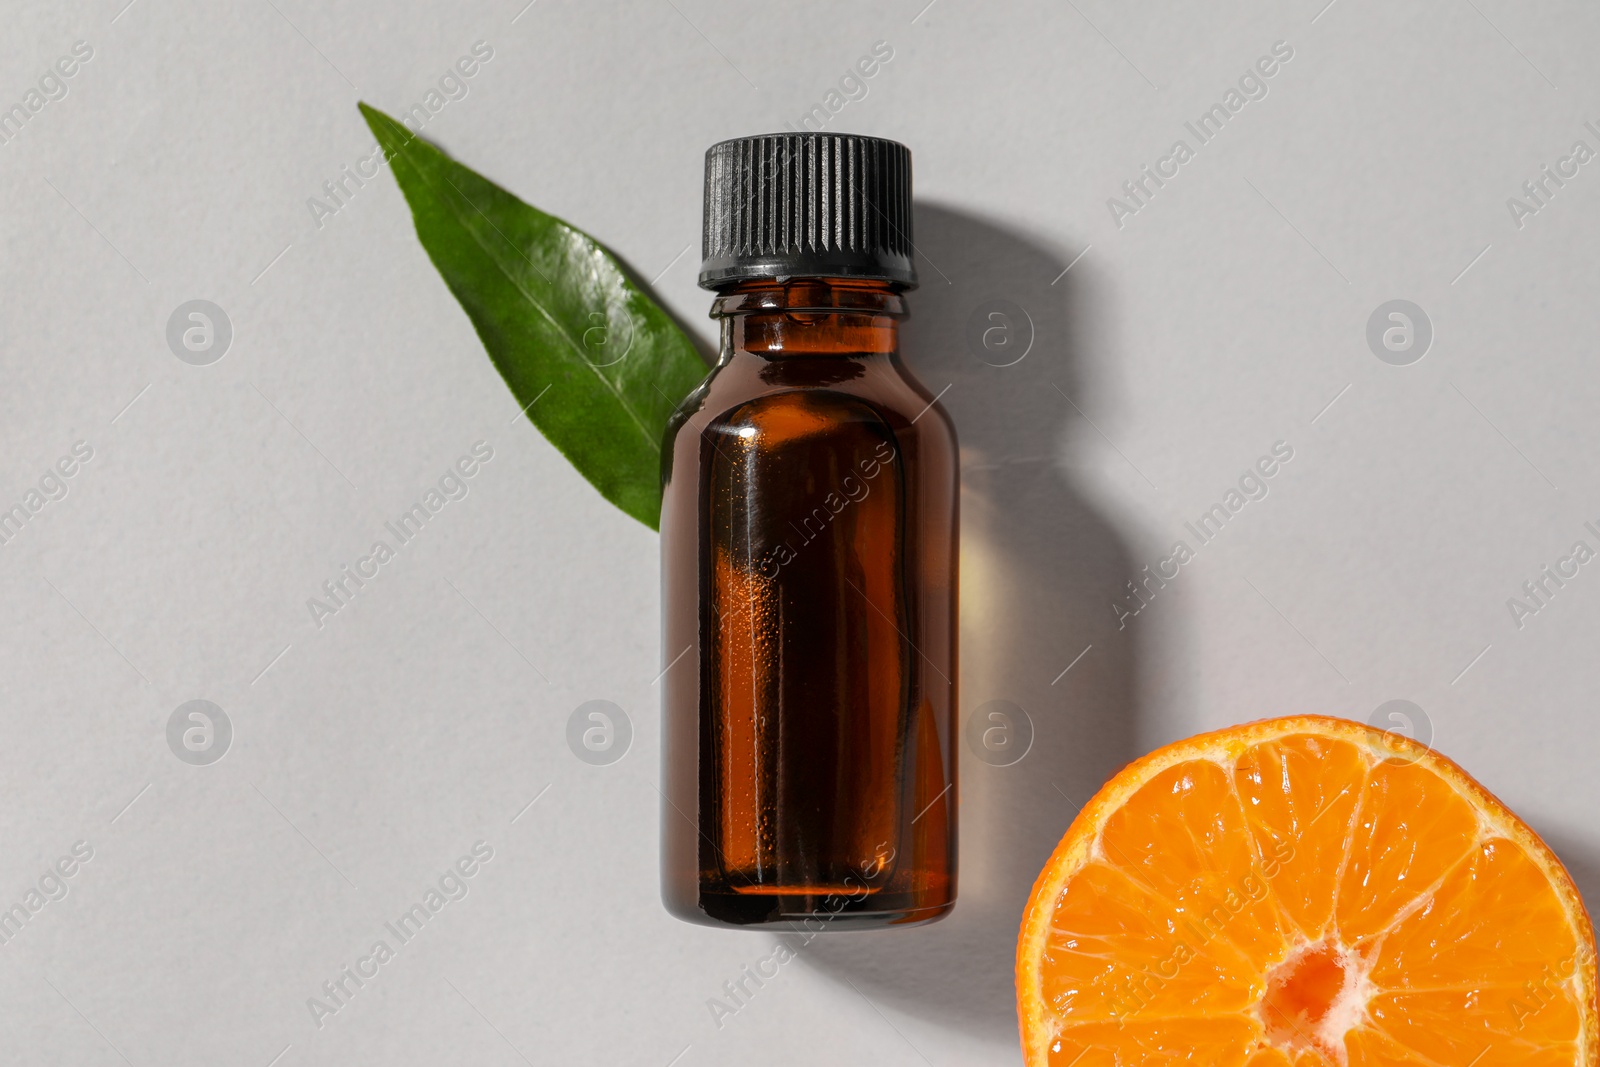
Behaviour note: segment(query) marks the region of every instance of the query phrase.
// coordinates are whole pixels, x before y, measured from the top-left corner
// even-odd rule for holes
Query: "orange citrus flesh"
[[[1207,734],[1160,749],[1120,772],[1083,808],[1036,882],[1018,943],[1017,980],[1024,1055],[1029,1067],[1165,1067],[1182,1064],[1210,1067],[1597,1067],[1596,961],[1590,920],[1564,867],[1534,832],[1455,764],[1422,745],[1344,719],[1301,717],[1266,721]]]

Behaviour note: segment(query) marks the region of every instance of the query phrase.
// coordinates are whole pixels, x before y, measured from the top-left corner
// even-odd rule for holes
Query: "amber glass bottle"
[[[703,285],[717,292],[712,314],[721,324],[721,356],[707,380],[684,401],[671,422],[664,447],[663,556],[663,896],[674,915],[705,924],[806,922],[809,929],[930,922],[952,909],[956,883],[956,677],[957,455],[953,427],[933,397],[902,365],[897,344],[905,291],[916,284],[910,255],[910,152],[894,142],[853,136],[775,135],[724,142],[708,151]]]

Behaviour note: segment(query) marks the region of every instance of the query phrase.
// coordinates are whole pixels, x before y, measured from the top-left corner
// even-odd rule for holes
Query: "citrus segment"
[[[1434,770],[1418,762],[1385,762],[1378,763],[1368,774],[1343,876],[1340,880],[1336,919],[1339,932],[1345,943],[1354,944],[1387,930],[1402,910],[1471,852],[1480,828],[1474,806]]]
[[[1562,997],[1541,1013],[1531,1013],[1519,1030],[1517,1016],[1506,1009],[1506,1002],[1519,995],[1515,990],[1473,991],[1439,991],[1424,993],[1380,994],[1367,1005],[1372,1026],[1400,1046],[1438,1064],[1475,1064],[1479,1067],[1538,1065],[1569,1067],[1575,1062],[1574,1036],[1579,1024],[1574,1003]]]
[[[1209,1012],[1242,1012],[1251,1002],[1252,965],[1227,943],[1216,943],[1191,953],[1176,949],[1178,921],[1171,906],[1112,866],[1091,862],[1063,893],[1043,950],[1048,962],[1042,994],[1057,1012],[1084,1021],[1113,1021],[1136,1012],[1148,1018],[1192,1012],[1197,1004]]]
[[[1117,1023],[1087,1023],[1063,1031],[1043,1062],[1052,1067],[1124,1067],[1131,1062],[1149,1067],[1194,1067],[1200,1061],[1211,1067],[1244,1067],[1259,1029],[1241,1016],[1220,1016],[1213,1018],[1167,1018]],[[1196,1059],[1193,1049],[1207,1049],[1203,1062]]]
[[[1538,864],[1515,842],[1497,837],[1483,842],[1387,934],[1371,978],[1387,989],[1445,989],[1464,990],[1519,988],[1531,979],[1538,988],[1571,979],[1578,944],[1564,904]]]
[[[1275,904],[1267,896],[1262,866],[1226,769],[1210,761],[1188,761],[1157,774],[1107,819],[1099,838],[1106,862],[1121,866],[1169,904],[1178,921],[1169,954],[1181,952],[1180,946],[1196,949],[1219,939],[1233,946],[1249,960],[1256,974],[1281,950],[1284,940]]]
[[[1274,897],[1302,937],[1314,941],[1324,934],[1332,918],[1336,885],[1327,880],[1323,873],[1339,866],[1365,779],[1366,763],[1360,750],[1352,744],[1306,735],[1252,747],[1240,755],[1233,777],[1257,843],[1258,854],[1269,856],[1300,854],[1301,861],[1268,867],[1274,878]]]
[[[1113,778],[1080,813],[1036,883],[1019,942],[1017,972],[1024,1052],[1032,1067],[1162,1067],[1179,1064],[1278,1067],[1597,1067],[1595,957],[1592,928],[1569,876],[1535,833],[1450,761],[1415,743],[1343,720],[1304,717],[1263,722],[1204,735],[1150,754]]]

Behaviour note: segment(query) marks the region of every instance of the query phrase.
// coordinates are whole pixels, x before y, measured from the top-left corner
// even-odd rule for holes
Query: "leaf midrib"
[[[604,375],[585,358],[583,351],[565,328],[520,282],[504,265],[495,249],[486,244],[476,229],[447,197],[442,196],[437,186],[430,178],[427,171],[411,153],[402,148],[408,160],[421,179],[452,214],[499,271],[513,287],[562,337],[577,356],[612,393],[623,410],[635,424],[651,451],[659,457],[661,445],[627,401],[619,386]],[[480,216],[484,213],[457,187],[456,193],[467,201]],[[501,240],[510,245],[510,239],[501,234]]]

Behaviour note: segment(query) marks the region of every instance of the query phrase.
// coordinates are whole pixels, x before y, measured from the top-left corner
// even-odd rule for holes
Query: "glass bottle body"
[[[905,924],[934,920],[951,910],[955,894],[955,767],[957,460],[954,430],[930,393],[906,373],[896,350],[902,298],[884,282],[805,280],[746,282],[719,295],[714,312],[722,321],[722,349],[716,369],[679,409],[666,436],[661,530],[663,559],[663,894],[670,911],[694,922],[733,924],[814,920],[833,926]]]

